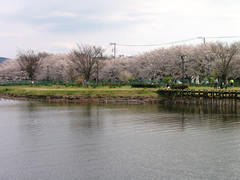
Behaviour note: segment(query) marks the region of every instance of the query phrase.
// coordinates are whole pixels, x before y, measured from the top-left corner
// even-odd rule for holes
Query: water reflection
[[[240,118],[237,110],[228,108],[204,106],[154,105],[96,105],[92,104],[72,105],[50,104],[34,102],[14,101],[8,101],[0,100],[0,179],[237,179],[240,175],[239,165],[240,159]]]
[[[165,106],[168,111],[173,111],[182,112],[182,111],[190,113],[205,113],[211,114],[211,113],[230,114],[237,114],[239,110],[239,108],[237,108],[230,106],[220,106],[202,105],[195,105],[183,104],[185,105],[179,104],[166,104]]]

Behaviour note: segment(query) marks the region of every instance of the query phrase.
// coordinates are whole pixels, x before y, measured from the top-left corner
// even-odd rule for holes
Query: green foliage
[[[45,84],[45,86],[52,86],[52,84],[48,83],[49,84]]]
[[[215,79],[217,78],[217,72],[213,73],[212,72],[211,76],[206,76],[205,79],[207,79],[209,83],[209,84],[213,84]]]
[[[172,83],[171,82],[171,81],[173,77],[168,76],[170,77],[165,77],[163,78],[164,84]]]
[[[217,72],[213,73],[212,74],[213,79],[216,79],[217,77]]]
[[[131,85],[133,89],[134,88],[155,88],[160,87],[158,85],[154,84],[150,84],[136,83],[138,84],[133,84]]]
[[[210,84],[213,84],[214,80],[214,78],[210,76],[206,76],[205,78],[207,79]]]
[[[101,86],[105,87],[103,86],[109,86],[110,88],[114,88],[119,86],[119,83],[105,82],[106,83],[101,83]]]
[[[2,93],[8,91],[8,88],[4,89],[0,89],[0,93]]]
[[[73,87],[73,86],[77,86],[77,84],[76,83],[71,83],[71,82],[69,83],[69,82],[64,82],[61,84],[64,85],[65,87]],[[79,85],[78,86],[79,86]]]
[[[186,84],[173,84],[172,87],[172,89],[184,89],[188,88],[188,85]]]
[[[96,84],[92,84],[91,87],[93,88],[97,88],[98,85],[95,83]]]
[[[100,87],[104,87],[103,83],[101,82],[99,82],[97,86]]]
[[[128,80],[131,84],[135,79],[136,78],[132,77],[128,79]]]

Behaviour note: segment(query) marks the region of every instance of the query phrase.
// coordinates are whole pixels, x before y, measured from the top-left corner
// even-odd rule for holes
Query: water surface
[[[38,102],[16,101],[1,99],[0,105],[0,179],[98,179],[102,180],[111,179],[204,179],[238,179],[240,175],[240,115],[234,110],[229,108],[155,105],[99,105],[85,104],[79,105],[43,104]]]

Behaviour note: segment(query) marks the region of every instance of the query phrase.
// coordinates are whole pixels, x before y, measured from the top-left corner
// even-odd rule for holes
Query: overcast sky
[[[18,50],[27,50],[44,51],[53,53],[64,52],[68,52],[79,44],[99,45],[106,49],[106,54],[111,55],[112,47],[110,43],[133,45],[142,45],[161,44],[199,37],[213,37],[240,36],[240,0],[0,0],[0,57],[4,57],[15,58]],[[132,55],[159,48],[166,46],[144,46],[140,47],[130,46],[123,46],[117,45],[117,54]],[[214,41],[218,40],[231,42],[240,41],[240,37],[223,39],[206,38],[206,41]],[[203,43],[203,39],[195,39],[184,43],[191,44]]]

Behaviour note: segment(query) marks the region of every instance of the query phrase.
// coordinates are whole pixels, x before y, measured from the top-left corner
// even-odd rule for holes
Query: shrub
[[[124,83],[122,84],[126,84],[129,79],[131,78],[132,74],[126,70],[124,70],[120,72],[118,76],[118,79],[122,82]]]
[[[83,84],[84,79],[81,77],[77,77],[74,82],[76,85],[80,86],[84,85]]]
[[[170,84],[173,77],[169,77],[171,76],[167,77],[164,77],[163,82],[164,80],[164,84]]]
[[[160,86],[155,84],[150,84],[136,83],[138,84],[133,84],[131,85],[133,89],[134,88],[156,88]]]
[[[101,85],[103,86],[110,86],[108,87],[118,86],[120,84],[118,83],[106,82]]]
[[[131,83],[133,82],[135,78],[133,77],[132,77],[127,80]]]
[[[74,85],[71,83],[67,82],[63,82],[62,85],[64,85],[66,87],[72,87]],[[75,83],[75,85],[76,85],[76,84]]]
[[[188,88],[188,85],[186,84],[173,84],[172,87],[172,89],[184,89]]]

